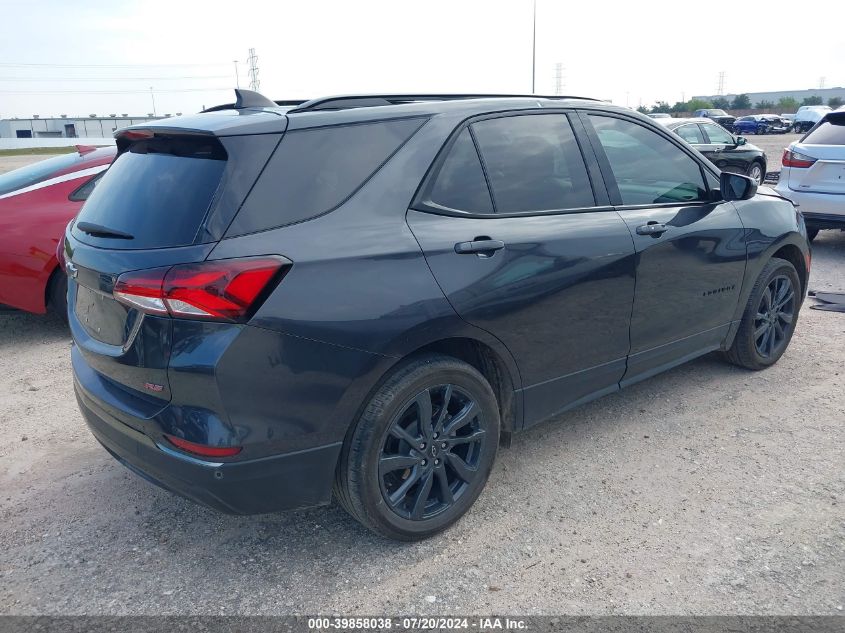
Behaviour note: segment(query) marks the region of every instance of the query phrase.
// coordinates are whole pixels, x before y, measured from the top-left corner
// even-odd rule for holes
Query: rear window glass
[[[84,161],[84,157],[75,151],[74,153],[64,155],[39,161],[4,174],[0,175],[0,196],[47,180],[60,172],[70,169],[76,164]]]
[[[453,144],[446,159],[443,164],[432,187],[429,198],[432,203],[451,209],[480,213],[492,213],[493,209],[490,195],[478,155],[468,129],[464,129]]]
[[[355,193],[424,122],[418,118],[290,131],[285,134],[279,146],[228,231],[228,236],[245,234],[300,222],[333,210]]]
[[[589,207],[595,205],[590,183],[580,150],[567,116],[555,114],[543,114],[506,117],[481,121],[472,125],[490,184],[497,213],[541,211]]]
[[[823,145],[845,145],[845,115],[834,120],[829,120],[822,123],[804,137],[801,141],[803,143]]]
[[[218,187],[226,164],[226,152],[216,139],[155,139],[136,142],[119,155],[93,190],[78,217],[73,234],[83,242],[105,244],[111,248],[134,249],[185,246],[194,242]],[[79,230],[78,225],[84,222],[109,230],[130,235],[133,239],[116,239],[90,235]]]

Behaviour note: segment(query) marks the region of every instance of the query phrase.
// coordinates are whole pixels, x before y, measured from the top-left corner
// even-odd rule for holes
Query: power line
[[[103,82],[116,81],[179,80],[220,79],[228,79],[231,75],[205,75],[201,76],[169,76],[147,77],[110,77],[92,78],[60,77],[46,77],[40,78],[24,77],[0,77],[0,81],[21,82],[67,81],[74,82]]]
[[[68,90],[24,91],[0,90],[0,94],[104,94],[129,94],[148,93],[149,89],[131,90]],[[159,89],[157,89],[153,92],[162,93],[206,92],[219,91],[230,91],[232,87],[210,87],[206,88]]]
[[[41,67],[64,68],[154,68],[177,67],[218,67],[227,66],[227,63],[177,64],[62,64],[40,63],[22,63],[0,62],[0,67]]]

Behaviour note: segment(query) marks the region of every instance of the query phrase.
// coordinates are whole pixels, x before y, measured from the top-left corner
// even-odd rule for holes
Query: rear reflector
[[[787,167],[806,168],[812,166],[816,161],[816,159],[800,153],[792,151],[787,148],[784,151],[782,158],[782,166]]]
[[[205,457],[228,457],[233,456],[241,452],[242,447],[238,446],[230,447],[218,447],[195,443],[167,434],[164,436],[176,447],[186,452]]]
[[[274,256],[209,261],[126,273],[120,275],[113,289],[113,295],[118,301],[148,313],[161,315],[212,320],[237,321],[245,319],[261,302],[289,269],[291,262],[285,258]]]

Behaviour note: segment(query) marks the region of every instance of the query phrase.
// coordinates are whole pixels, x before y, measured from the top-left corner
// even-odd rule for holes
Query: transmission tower
[[[717,93],[719,95],[724,95],[725,75],[725,71],[720,71],[719,74]]]
[[[555,65],[555,95],[562,95],[565,84],[564,68],[562,62],[557,62]]]
[[[824,89],[825,87],[826,77],[822,76],[819,81],[819,89]]]
[[[260,86],[258,60],[254,47],[249,49],[248,64],[248,71],[250,90],[258,91]]]

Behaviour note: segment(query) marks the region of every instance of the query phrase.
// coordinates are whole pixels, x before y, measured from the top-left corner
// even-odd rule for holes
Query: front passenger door
[[[719,181],[667,132],[659,132],[624,116],[592,113],[584,117],[591,125],[588,129],[596,149],[611,199],[630,230],[637,254],[636,287],[631,323],[631,352],[623,385],[648,376],[686,359],[719,347],[727,334],[736,308],[746,265],[745,232],[734,204],[723,201],[716,190]]]

